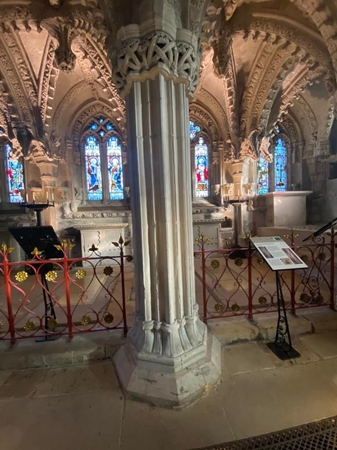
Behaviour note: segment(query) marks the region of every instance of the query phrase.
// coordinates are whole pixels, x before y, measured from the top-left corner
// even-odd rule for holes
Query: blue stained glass
[[[287,191],[287,150],[283,139],[279,138],[276,144],[274,153],[275,169],[275,191],[278,192]]]
[[[196,197],[208,197],[209,193],[208,166],[208,146],[204,143],[204,139],[200,136],[198,143],[195,147],[195,183]]]
[[[191,121],[190,120],[189,129],[190,140],[193,141],[196,136],[196,134],[200,132],[201,130],[202,129],[198,126],[194,125],[195,124]]]
[[[265,194],[269,192],[269,163],[265,161],[264,160],[262,156],[261,155],[257,164],[257,178],[258,190],[258,194]]]
[[[109,131],[113,130],[115,128],[113,126],[109,121],[106,125],[106,129]]]
[[[91,130],[95,131],[96,130],[98,126],[97,123],[94,122],[90,127]]]
[[[99,121],[100,124],[104,122],[104,119],[102,118],[100,118]]]
[[[8,183],[9,203],[18,203],[23,200],[20,191],[25,188],[24,183],[24,175],[23,164],[20,163],[19,160],[9,160],[11,148],[9,144],[6,144],[6,154],[7,176]]]
[[[102,137],[104,137],[105,133],[102,129],[100,132],[99,130],[99,135]]]
[[[100,151],[99,145],[97,142],[96,138],[92,136],[88,136],[86,140],[85,147],[85,153],[86,175],[87,194],[89,200],[102,200],[103,196],[102,185],[101,164]]]
[[[118,138],[113,136],[108,139],[107,144],[108,171],[109,175],[109,195],[111,200],[121,200],[124,198],[123,181],[122,155],[122,150]]]

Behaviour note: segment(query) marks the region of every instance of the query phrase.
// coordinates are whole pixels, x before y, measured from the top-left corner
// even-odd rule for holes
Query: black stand
[[[278,303],[278,319],[276,336],[274,342],[267,344],[270,349],[276,356],[282,360],[286,360],[293,359],[300,357],[300,353],[295,350],[292,346],[292,344],[289,326],[282,289],[281,281],[279,271],[275,271],[276,277],[277,295]]]
[[[20,203],[20,207],[23,207],[27,209],[30,209],[36,212],[37,222],[37,226],[40,227],[41,225],[41,212],[50,207],[54,207],[55,206],[54,201],[51,203],[50,204],[48,199],[46,204],[38,204],[33,201],[33,203],[28,203],[24,202]]]
[[[63,253],[55,248],[55,245],[62,246],[52,226],[37,226],[35,227],[9,228],[9,230],[29,259],[31,256],[34,248],[38,248],[43,254],[43,259],[54,259],[63,258]],[[43,295],[45,312],[45,329],[49,331],[49,319],[53,319],[56,320],[56,315],[52,298],[50,294],[49,288],[46,277],[47,272],[53,269],[52,263],[48,264],[43,264],[41,261],[41,265],[35,264],[36,271],[40,266],[40,271],[39,272],[42,286],[41,287]],[[58,336],[47,335],[49,336],[38,337],[35,341],[45,341],[58,339],[60,337]],[[45,207],[40,209],[41,211],[46,208]]]
[[[239,200],[226,200],[225,199],[224,204],[230,204],[233,206],[234,210],[234,244],[231,248],[236,249],[229,256],[230,259],[235,259],[239,258],[243,259],[247,258],[246,253],[240,250],[239,239],[239,208],[241,204],[246,203],[247,203],[247,200],[241,200],[237,199]]]
[[[308,241],[310,238],[314,238],[319,236],[322,234],[326,231],[332,228],[336,225],[337,225],[337,218],[336,218],[330,222],[306,238],[302,241],[304,242]]]

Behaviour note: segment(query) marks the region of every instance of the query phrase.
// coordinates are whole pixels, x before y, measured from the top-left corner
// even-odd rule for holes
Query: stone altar
[[[313,193],[310,191],[287,191],[285,192],[273,192],[260,196],[265,199],[265,206],[267,210],[266,217],[266,227],[287,227],[306,226],[306,197]]]

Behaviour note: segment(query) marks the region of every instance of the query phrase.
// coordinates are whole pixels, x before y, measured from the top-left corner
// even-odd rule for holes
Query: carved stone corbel
[[[66,24],[61,24],[56,28],[54,28],[54,37],[58,43],[58,47],[55,51],[55,66],[64,72],[69,73],[75,68],[76,61],[76,57],[75,53],[71,49],[72,42],[75,37],[75,33],[70,29],[70,24],[64,23]]]

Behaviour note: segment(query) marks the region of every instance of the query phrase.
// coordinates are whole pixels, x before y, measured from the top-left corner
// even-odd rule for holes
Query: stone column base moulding
[[[174,358],[160,357],[146,353],[138,352],[132,344],[128,343],[118,350],[113,360],[121,386],[127,395],[133,398],[163,407],[181,407],[186,406],[200,397],[208,391],[209,387],[218,383],[221,378],[221,345],[217,339],[209,333],[205,333],[203,343],[199,346]]]

